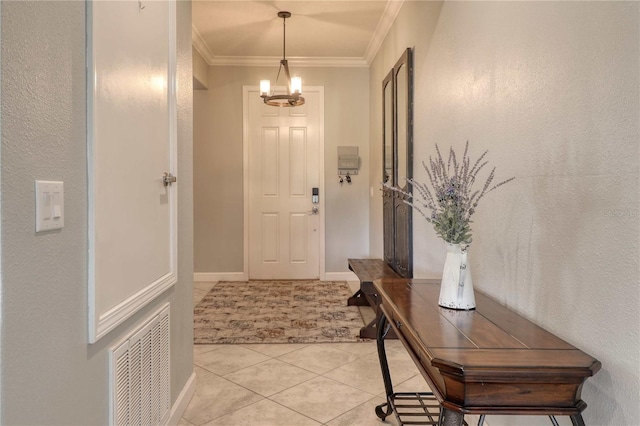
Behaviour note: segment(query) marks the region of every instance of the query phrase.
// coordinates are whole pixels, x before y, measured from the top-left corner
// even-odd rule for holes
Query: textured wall
[[[191,197],[190,178],[191,168],[191,8],[189,2],[181,2],[178,8],[179,84],[178,98],[179,172],[185,183],[180,189],[179,230],[179,283],[149,306],[94,345],[87,345],[87,224],[85,2],[2,2],[1,48],[2,126],[1,188],[2,198],[2,324],[0,364],[2,405],[2,424],[93,425],[108,424],[108,348],[121,339],[151,311],[167,301],[171,302],[171,332],[172,402],[184,386],[192,371],[191,320],[192,316]],[[62,230],[38,235],[34,233],[34,183],[35,179],[62,180],[65,184],[65,226]]]
[[[257,86],[261,78],[273,78],[277,68],[272,67],[209,67],[209,91],[194,91],[194,164],[195,272],[243,272],[243,222],[242,85]],[[362,68],[295,68],[307,86],[325,86],[325,197],[323,204],[326,209],[326,272],[347,271],[347,258],[368,256],[368,175],[369,171],[368,142],[368,71]],[[353,178],[353,184],[340,187],[337,177],[337,146],[358,146],[362,163],[361,174]]]
[[[434,154],[434,144],[461,149],[469,139],[474,158],[489,148],[489,161],[497,167],[498,177],[516,176],[516,181],[487,196],[480,205],[472,227],[475,231],[471,254],[474,285],[602,361],[603,369],[584,386],[583,397],[589,406],[584,413],[587,425],[635,425],[640,417],[639,380],[640,273],[639,268],[640,216],[639,160],[640,16],[638,2],[445,2],[435,17],[434,6],[418,2],[406,2],[399,16],[403,25],[394,27],[384,46],[399,55],[406,46],[395,46],[399,38],[415,45],[415,163]],[[445,251],[429,225],[416,216],[414,232],[415,276],[439,276]],[[491,416],[487,421],[492,425],[548,424],[547,418]],[[410,34],[430,31],[423,25],[437,18],[430,35],[414,39]],[[371,230],[380,238],[381,220],[372,214]],[[371,75],[380,80],[380,71],[374,66]],[[426,180],[425,173],[418,168],[417,179]],[[372,90],[380,90],[372,76]],[[371,107],[381,109],[379,99]]]

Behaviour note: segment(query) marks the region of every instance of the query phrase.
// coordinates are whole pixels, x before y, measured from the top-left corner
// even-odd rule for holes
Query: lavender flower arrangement
[[[410,194],[388,184],[383,185],[389,189],[405,195],[405,203],[411,206],[433,225],[437,235],[447,242],[453,244],[468,244],[472,243],[470,223],[478,203],[486,194],[515,179],[515,176],[492,186],[495,174],[495,166],[491,171],[481,190],[471,190],[480,172],[489,162],[484,160],[488,150],[483,153],[471,166],[471,161],[468,155],[468,140],[461,160],[459,162],[455,152],[451,147],[446,164],[437,145],[436,149],[437,155],[435,159],[430,157],[428,166],[423,160],[422,164],[429,178],[429,184],[423,184],[412,179],[406,179],[414,187],[414,194]]]

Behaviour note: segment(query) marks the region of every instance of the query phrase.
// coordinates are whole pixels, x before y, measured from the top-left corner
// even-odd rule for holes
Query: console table
[[[556,426],[556,415],[569,415],[574,426],[584,425],[581,413],[587,405],[580,399],[583,382],[602,368],[599,361],[515,313],[491,298],[475,290],[476,309],[472,311],[459,311],[438,307],[439,280],[395,279],[382,279],[374,282],[375,291],[381,300],[377,339],[378,351],[388,401],[376,408],[376,414],[384,420],[394,410],[400,423],[449,426],[463,425],[465,414],[480,414],[480,425],[484,422],[484,415],[547,415]],[[394,393],[389,373],[383,339],[390,328],[394,330],[433,392]]]

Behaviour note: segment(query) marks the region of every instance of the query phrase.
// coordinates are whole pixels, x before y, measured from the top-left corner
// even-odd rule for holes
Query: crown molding
[[[365,52],[364,59],[368,66],[370,65],[374,59],[396,18],[405,0],[389,0],[386,5],[380,20]]]
[[[210,66],[214,60],[214,56],[207,44],[200,34],[196,28],[192,24],[192,45],[196,50]]]
[[[382,15],[363,57],[291,57],[287,58],[290,64],[300,67],[368,67],[373,61],[396,18],[405,0],[388,0]],[[272,66],[280,61],[281,57],[250,57],[216,56],[212,53],[207,44],[196,28],[192,24],[192,43],[197,52],[201,55],[208,65],[227,66]]]
[[[367,63],[363,58],[353,57],[287,57],[287,60],[290,65],[297,67],[368,67]],[[235,57],[215,56],[209,65],[224,66],[277,66],[282,58],[278,57]]]

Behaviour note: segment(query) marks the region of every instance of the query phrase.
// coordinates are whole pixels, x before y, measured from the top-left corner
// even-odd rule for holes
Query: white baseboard
[[[194,273],[194,281],[197,282],[232,281],[248,281],[248,276],[243,272],[229,272],[225,273]],[[324,275],[324,280],[329,281],[358,281],[357,277],[354,273],[349,271],[350,272],[326,272]]]
[[[229,272],[225,273],[194,273],[194,282],[202,282],[225,281],[247,281],[248,277],[246,273],[242,272]]]
[[[359,281],[357,277],[353,272],[349,271],[350,272],[326,272],[325,274],[325,278],[323,278],[327,281]]]
[[[196,388],[196,376],[194,371],[187,381],[184,387],[178,396],[177,400],[173,405],[169,418],[167,422],[167,426],[177,426],[181,420],[182,416],[185,411],[195,392]]]

